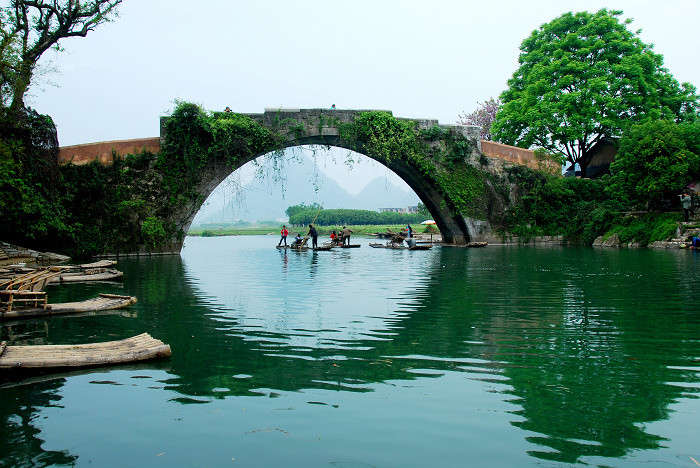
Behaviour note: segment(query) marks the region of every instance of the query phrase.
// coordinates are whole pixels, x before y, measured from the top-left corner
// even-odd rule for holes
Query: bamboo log
[[[59,273],[57,277],[52,278],[52,281],[59,282],[85,282],[100,281],[115,280],[123,277],[123,272],[116,270],[107,270],[102,273],[88,274],[82,273],[84,272]]]
[[[136,300],[136,298],[132,296],[121,295],[102,293],[100,293],[99,296],[107,298],[124,299],[132,299]]]
[[[83,269],[94,268],[103,268],[113,266],[117,264],[117,261],[113,260],[102,260],[92,263],[79,265],[79,267]]]
[[[106,295],[101,294],[100,296],[83,301],[77,302],[46,304],[46,307],[22,308],[16,308],[3,312],[2,319],[23,318],[85,312],[91,312],[120,309],[133,304],[137,302],[137,298],[132,296]],[[13,302],[17,302],[16,298]]]
[[[4,353],[0,354],[0,370],[75,367],[105,365],[169,357],[173,354],[169,346],[145,333],[126,339],[106,342],[77,345],[8,346],[4,349]]]

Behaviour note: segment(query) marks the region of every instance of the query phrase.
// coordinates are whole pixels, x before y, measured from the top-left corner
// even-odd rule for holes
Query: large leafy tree
[[[499,141],[524,147],[538,146],[552,152],[563,154],[572,164],[578,164],[584,177],[589,160],[588,150],[604,137],[620,137],[630,125],[648,119],[683,120],[696,117],[698,108],[695,88],[687,83],[679,84],[663,66],[663,57],[653,52],[651,46],[645,44],[627,28],[631,20],[621,22],[618,18],[623,12],[603,9],[595,13],[567,13],[542,26],[523,41],[519,58],[519,67],[508,82],[509,88],[501,94],[502,108],[497,115],[492,130]]]
[[[85,36],[97,26],[107,21],[116,14],[116,8],[123,0],[9,0],[9,5],[0,6],[0,105],[9,108],[11,117],[17,117],[24,106],[24,97],[31,83],[40,57],[51,48],[59,48],[59,41],[68,37]]]
[[[659,120],[632,126],[620,141],[620,147],[615,160],[611,166],[611,177],[609,187],[612,193],[625,202],[633,204],[646,204],[654,202],[664,195],[677,195],[690,183],[700,179],[700,121],[677,123],[671,121]]]

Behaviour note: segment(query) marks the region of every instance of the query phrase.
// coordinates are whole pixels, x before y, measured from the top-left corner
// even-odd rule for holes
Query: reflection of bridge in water
[[[666,419],[669,405],[683,396],[687,389],[666,383],[685,380],[669,363],[683,363],[693,351],[689,343],[663,349],[663,360],[640,360],[633,357],[644,352],[630,332],[640,328],[637,317],[621,314],[604,315],[590,305],[615,294],[616,285],[569,273],[557,281],[541,267],[552,254],[546,250],[489,249],[478,254],[468,250],[442,248],[429,265],[415,291],[404,293],[411,309],[391,316],[382,329],[366,330],[366,337],[347,338],[343,346],[305,347],[302,351],[282,332],[266,329],[238,334],[239,319],[221,313],[192,286],[192,278],[179,257],[154,258],[133,264],[133,272],[143,268],[138,280],[128,285],[144,310],[152,311],[159,328],[158,337],[172,346],[173,354],[167,388],[182,394],[181,403],[204,401],[238,395],[260,395],[260,388],[286,392],[315,389],[351,392],[372,392],[377,384],[439,377],[447,373],[467,373],[469,378],[492,383],[513,407],[513,424],[532,434],[526,438],[543,450],[530,452],[533,457],[571,463],[588,456],[619,457],[636,449],[658,449],[661,437],[646,432],[641,423]],[[60,380],[17,390],[18,399],[6,398],[0,406],[5,427],[13,428],[12,417],[31,419],[31,407],[20,409],[29,401],[55,400]],[[25,439],[27,456],[43,454],[36,430],[13,435]],[[524,266],[512,266],[529,256]],[[64,453],[53,453],[58,459],[69,456]],[[620,267],[637,269],[632,263]]]

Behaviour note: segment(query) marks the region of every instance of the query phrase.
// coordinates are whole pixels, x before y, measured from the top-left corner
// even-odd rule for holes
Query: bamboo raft
[[[73,272],[61,273],[53,278],[51,282],[69,283],[103,281],[117,280],[123,277],[123,272],[114,269],[100,268],[93,269],[88,269],[81,272]]]
[[[331,251],[333,247],[334,246],[322,246],[314,248],[307,246],[304,246],[300,247],[290,247],[290,250],[297,251]]]
[[[147,332],[127,339],[115,341],[73,345],[53,345],[19,346],[6,345],[6,342],[0,343],[0,371],[21,370],[37,370],[100,366],[170,357],[172,355],[170,346],[152,337]]]
[[[428,250],[432,248],[432,245],[416,245],[412,247],[405,246],[398,244],[389,244],[373,243],[369,243],[370,247],[375,248],[380,248],[398,250]]]
[[[68,283],[81,282],[106,281],[119,279],[123,277],[123,272],[108,267],[115,265],[116,261],[103,260],[91,264],[55,266],[41,269],[27,268],[18,268],[0,273],[0,289],[12,289],[40,291],[50,282]]]
[[[7,310],[3,310],[0,319],[12,319],[54,315],[69,314],[85,312],[92,312],[119,309],[133,304],[137,302],[137,297],[108,294],[100,294],[99,296],[85,301],[64,303],[48,304],[39,307],[19,308]]]

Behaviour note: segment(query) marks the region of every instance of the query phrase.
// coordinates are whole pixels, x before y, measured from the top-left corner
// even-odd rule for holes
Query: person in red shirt
[[[287,240],[288,231],[285,224],[282,228],[281,231],[281,238],[278,244],[278,246],[281,246],[282,242],[284,241],[285,246],[287,246]]]

